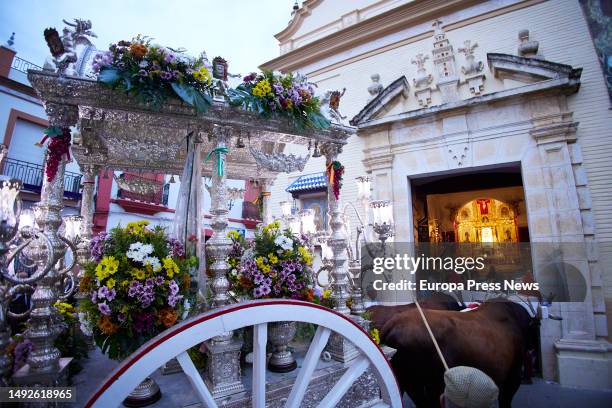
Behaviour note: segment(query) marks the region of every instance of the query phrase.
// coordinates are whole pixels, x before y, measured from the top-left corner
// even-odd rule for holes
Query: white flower
[[[279,236],[275,238],[274,243],[278,246],[279,246],[284,250],[291,250],[293,247],[293,241],[289,238],[283,235],[279,235]]]
[[[87,314],[83,312],[79,312],[78,315],[79,320],[80,324],[80,328],[83,334],[88,337],[92,336],[93,333],[92,329],[91,324],[87,319]]]
[[[141,242],[137,242],[130,245],[129,249],[126,253],[127,257],[137,262],[144,262],[145,258],[152,253],[154,249],[151,244],[144,244]]]
[[[142,244],[142,246],[141,251],[146,255],[148,255],[152,253],[154,249],[152,244]]]
[[[188,314],[191,309],[191,305],[188,299],[185,299],[184,302],[184,310],[181,317],[181,320],[183,320],[187,318]]]
[[[147,257],[142,260],[144,266],[148,265],[152,265],[151,266],[154,272],[156,272],[160,271],[162,267],[161,264],[160,260],[156,257]]]

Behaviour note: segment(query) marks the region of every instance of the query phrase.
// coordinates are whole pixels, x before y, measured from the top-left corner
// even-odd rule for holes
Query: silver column
[[[210,240],[206,244],[206,253],[212,262],[210,266],[213,276],[211,284],[211,289],[213,293],[212,308],[225,306],[231,301],[228,295],[229,283],[227,276],[229,269],[227,259],[231,249],[231,240],[227,237],[228,229],[228,217],[227,180],[224,168],[224,159],[225,153],[218,153],[212,152],[213,163],[212,167],[211,206],[210,212],[212,216],[211,223],[213,234]],[[206,381],[210,388],[214,397],[218,398],[243,391],[244,387],[241,381],[240,356],[243,341],[236,338],[233,332],[228,332],[214,338],[206,343],[207,355]],[[224,149],[230,145],[231,129],[215,126],[211,139],[215,149]],[[218,174],[219,161],[221,161],[222,174]]]
[[[332,296],[335,303],[334,310],[349,317],[350,315],[350,310],[347,306],[347,301],[350,297],[349,288],[349,280],[347,264],[348,255],[347,248],[347,240],[344,231],[344,226],[343,215],[339,200],[335,196],[333,192],[333,186],[328,182],[328,211],[329,223],[331,230],[331,234],[327,242],[332,250],[333,256],[332,260],[331,283]],[[334,332],[328,341],[327,350],[331,355],[334,360],[346,363],[355,358],[359,353],[353,344],[343,337]],[[336,160],[341,151],[341,145],[330,143],[326,143],[321,148],[321,152],[326,156],[326,166]]]

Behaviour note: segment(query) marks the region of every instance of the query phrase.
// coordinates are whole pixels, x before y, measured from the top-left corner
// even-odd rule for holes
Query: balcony
[[[241,222],[248,228],[253,229],[257,224],[261,222],[261,215],[259,210],[259,206],[251,202],[247,201],[243,201],[242,206],[242,218]]]
[[[10,158],[5,158],[2,168],[2,174],[11,178],[19,179],[23,184],[23,190],[40,194],[44,175],[43,172],[43,166],[40,164]],[[80,188],[82,175],[77,173],[69,172],[65,172],[64,179],[64,197],[75,201],[81,198]]]
[[[174,212],[175,210],[168,208],[169,185],[163,182],[150,177],[144,177],[129,173],[124,173],[116,180],[119,187],[116,199],[110,200],[121,206],[125,211],[135,213],[141,213],[151,215],[160,212]],[[122,183],[129,185],[136,185],[140,183],[151,186],[154,191],[146,193],[139,193],[130,191],[121,188]]]

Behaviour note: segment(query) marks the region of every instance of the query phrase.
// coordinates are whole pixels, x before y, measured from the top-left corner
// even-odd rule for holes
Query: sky
[[[196,56],[205,50],[210,60],[219,54],[229,62],[229,72],[245,74],[254,70],[261,64],[279,55],[278,41],[272,36],[286,27],[291,17],[294,0],[122,0],[73,1],[65,0],[1,0],[0,5],[0,45],[5,43],[15,31],[15,42],[13,46],[19,57],[41,66],[49,54],[43,35],[44,28],[55,27],[60,33],[64,26],[62,19],[70,21],[74,18],[90,19],[97,37],[92,40],[98,49],[107,49],[109,44],[121,40],[128,40],[139,34],[154,38],[154,43],[173,48],[185,48],[189,55]]]

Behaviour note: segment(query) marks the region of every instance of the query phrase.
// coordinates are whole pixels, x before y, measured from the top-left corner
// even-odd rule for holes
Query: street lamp
[[[0,189],[0,383],[7,384],[10,367],[10,358],[7,353],[10,335],[7,319],[9,315],[9,303],[15,294],[34,290],[30,284],[42,278],[53,268],[54,260],[52,253],[53,247],[52,243],[46,235],[38,233],[34,220],[34,213],[30,210],[21,211],[21,202],[18,198],[21,182],[17,180],[4,180]],[[15,258],[21,254],[28,252],[32,255],[27,257],[35,261],[36,270],[31,276],[23,277],[16,270],[10,271],[9,267]],[[41,261],[42,255],[46,255],[46,264]],[[30,313],[28,311],[17,317]]]
[[[379,240],[384,243],[389,238],[393,235],[393,207],[390,201],[386,200],[376,200],[370,202],[370,207],[372,210],[373,218],[373,222],[372,226],[375,233],[379,236]]]
[[[288,201],[282,201],[281,203],[280,201],[281,210],[283,217],[288,217],[291,215],[292,211],[292,206],[290,202]]]

